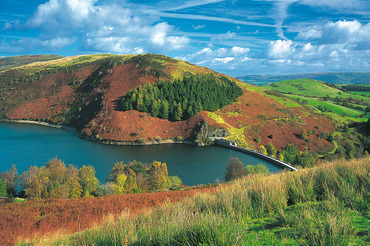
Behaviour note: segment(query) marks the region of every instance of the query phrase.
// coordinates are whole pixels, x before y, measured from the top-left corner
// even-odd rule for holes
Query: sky
[[[0,0],[0,57],[40,54],[58,54],[64,56],[104,53],[125,54],[158,53],[185,60],[196,65],[205,66],[219,72],[234,76],[261,74],[288,74],[326,72],[361,71],[370,72],[370,0],[177,0]]]

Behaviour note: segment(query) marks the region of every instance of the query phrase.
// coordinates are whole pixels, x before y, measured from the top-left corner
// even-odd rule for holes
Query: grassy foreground
[[[370,160],[369,157],[358,160],[338,161],[321,165],[311,169],[305,169],[298,172],[289,172],[267,176],[260,175],[250,176],[234,182],[227,186],[221,186],[215,194],[200,193],[183,202],[174,204],[168,203],[156,209],[151,210],[137,216],[132,216],[128,210],[117,218],[112,217],[106,218],[105,222],[92,229],[71,235],[58,234],[43,238],[36,238],[30,241],[23,241],[18,245],[366,245],[370,244]]]

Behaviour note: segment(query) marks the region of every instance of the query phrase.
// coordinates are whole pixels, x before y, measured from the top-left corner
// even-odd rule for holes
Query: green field
[[[307,105],[312,107],[332,118],[340,122],[344,122],[348,123],[352,121],[357,122],[366,122],[370,115],[363,116],[365,110],[370,104],[370,98],[368,97],[361,96],[361,94],[366,94],[366,92],[352,93],[354,92],[345,92],[337,88],[323,82],[310,79],[299,79],[295,80],[286,80],[262,87],[270,90],[279,92],[284,94],[284,96],[267,95],[280,102],[286,97],[288,97],[298,102],[303,105]],[[345,106],[340,105],[345,101],[346,102]],[[358,107],[358,109],[351,108],[353,107]],[[292,103],[290,107],[294,107]],[[327,99],[323,100],[324,96]]]
[[[351,93],[345,92],[335,87],[320,81],[309,79],[299,79],[295,80],[287,80],[268,85],[262,87],[271,90],[276,90],[282,93],[291,94],[309,97],[323,97],[328,96],[332,98],[340,97],[345,98],[350,98],[368,100],[370,99],[357,94],[357,92],[355,96]]]

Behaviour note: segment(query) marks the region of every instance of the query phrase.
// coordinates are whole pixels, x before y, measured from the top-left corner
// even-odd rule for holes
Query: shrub
[[[225,177],[225,181],[231,181],[231,180],[239,178],[245,175],[245,172],[243,163],[237,158],[232,157],[229,161],[226,166]]]
[[[139,138],[137,141],[137,142],[142,143],[143,143],[147,140],[144,138]]]
[[[177,136],[176,139],[176,141],[183,141],[185,139],[181,136]]]
[[[161,138],[158,136],[157,136],[153,139],[156,139],[154,140],[158,142],[161,141]]]

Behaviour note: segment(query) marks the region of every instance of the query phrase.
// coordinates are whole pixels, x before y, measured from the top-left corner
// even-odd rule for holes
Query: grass
[[[286,93],[303,96],[308,97],[323,97],[328,96],[332,98],[340,97],[345,98],[352,98],[357,99],[370,100],[367,98],[360,95],[354,95],[350,93],[346,92],[334,87],[328,85],[323,82],[311,79],[298,79],[294,80],[286,80],[272,84],[264,86],[262,87],[271,90],[278,90],[279,92]]]
[[[346,161],[339,161],[296,172],[287,172],[271,176],[256,175],[235,181],[229,185],[220,187],[215,194],[201,193],[189,199],[177,204],[169,203],[136,216],[131,215],[129,211],[125,211],[118,218],[108,217],[103,224],[91,229],[76,234],[68,235],[59,234],[20,242],[19,245],[174,245],[349,245],[366,245],[370,243],[370,236],[368,231],[370,218],[369,214],[370,202],[370,159],[365,159]]]
[[[286,95],[294,99],[307,100],[308,105],[318,108],[316,107],[320,106],[320,105],[329,109],[333,110],[333,113],[340,115],[342,115],[344,114],[349,117],[356,117],[362,114],[363,114],[363,112],[358,110],[342,106],[334,104],[333,102],[327,101],[321,101],[311,98],[307,98],[302,96],[292,95]]]

